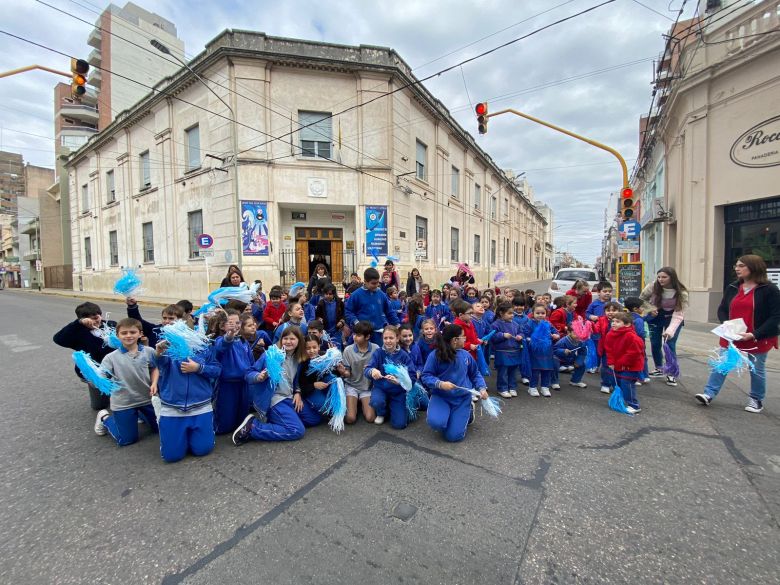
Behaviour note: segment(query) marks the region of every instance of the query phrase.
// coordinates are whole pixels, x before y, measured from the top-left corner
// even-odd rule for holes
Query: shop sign
[[[618,252],[621,254],[634,254],[640,252],[640,246],[638,240],[622,240],[618,242]]]
[[[749,129],[735,141],[731,149],[730,158],[737,165],[750,168],[762,168],[780,165],[780,116],[776,116]]]
[[[769,281],[773,283],[780,288],[780,269],[768,269],[767,274]]]
[[[387,206],[365,206],[366,255],[370,256],[386,256],[388,252]]]

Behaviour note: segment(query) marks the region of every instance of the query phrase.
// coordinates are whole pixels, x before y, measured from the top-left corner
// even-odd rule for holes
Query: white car
[[[599,281],[598,274],[593,270],[582,268],[563,268],[558,271],[550,285],[548,292],[553,299],[561,296],[571,290],[576,280],[583,280],[587,281],[590,289],[593,290],[593,288]]]

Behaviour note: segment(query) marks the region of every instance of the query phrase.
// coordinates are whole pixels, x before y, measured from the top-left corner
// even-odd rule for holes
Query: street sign
[[[418,258],[422,258],[427,256],[427,243],[425,239],[417,239],[416,242],[415,252],[414,255]]]
[[[634,254],[640,252],[640,248],[638,240],[621,240],[617,242],[618,246],[618,252],[621,254]]]
[[[42,268],[42,263],[40,259],[37,259],[36,262],[35,266],[36,268],[36,272],[41,272]]]
[[[208,234],[203,234],[197,235],[196,241],[199,248],[204,249],[210,248],[214,242],[213,238]]]
[[[641,225],[638,221],[632,220],[628,220],[623,223],[621,231],[625,234],[626,238],[631,240],[638,239],[641,229]]]
[[[209,250],[201,249],[199,252],[199,257],[205,257],[203,258],[210,257],[214,257],[215,253],[213,250]]]

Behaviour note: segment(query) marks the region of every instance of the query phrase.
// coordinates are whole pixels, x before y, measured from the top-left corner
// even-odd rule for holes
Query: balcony
[[[90,32],[87,43],[90,47],[91,46],[96,49],[100,49],[102,42],[102,36],[101,32],[96,28]]]
[[[102,56],[100,49],[95,48],[91,51],[88,56],[87,61],[90,65],[97,67],[101,66]]]
[[[22,261],[26,262],[30,261],[34,261],[38,259],[39,259],[39,250],[34,250],[22,256]]]
[[[97,108],[93,106],[64,101],[64,99],[60,107],[59,114],[65,117],[89,124],[97,125],[99,118],[99,114]]]
[[[27,223],[21,231],[22,234],[31,235],[35,235],[39,228],[39,222],[37,218]]]
[[[780,2],[761,2],[743,12],[738,12],[738,16],[743,17],[738,20],[734,18],[733,23],[725,32],[724,38],[726,51],[729,56],[746,49],[755,44],[769,42],[775,36],[765,34],[780,29]]]
[[[98,69],[91,69],[88,75],[88,84],[99,89],[102,85],[102,72]]]

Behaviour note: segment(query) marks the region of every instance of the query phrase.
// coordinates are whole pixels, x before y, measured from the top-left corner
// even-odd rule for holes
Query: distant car
[[[561,296],[571,289],[577,280],[586,280],[591,290],[600,282],[596,271],[582,268],[565,268],[558,271],[550,285],[548,292],[553,299]]]

